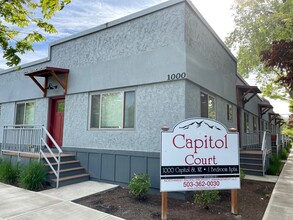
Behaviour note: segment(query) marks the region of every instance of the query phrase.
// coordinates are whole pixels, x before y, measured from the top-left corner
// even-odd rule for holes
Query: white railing
[[[3,128],[3,138],[1,150],[1,154],[4,152],[8,152],[15,153],[18,157],[18,161],[20,157],[20,154],[29,154],[36,153],[40,152],[41,146],[41,140],[40,138],[42,134],[42,127],[37,125],[5,125]],[[39,160],[40,158],[40,153],[39,155]]]
[[[55,175],[56,177],[56,188],[60,187],[59,186],[60,167],[61,157],[62,151],[61,149],[54,139],[50,134],[47,129],[43,126],[42,125],[42,130],[44,134],[44,138],[42,135],[41,140],[42,144],[44,145],[49,152],[49,154],[54,160],[57,164],[57,170],[55,169],[54,168],[52,164],[49,160],[46,154],[41,148],[40,153],[46,161]],[[57,158],[51,149],[51,147],[49,147],[46,140],[50,140],[51,142],[57,150]]]
[[[56,184],[56,188],[60,187],[59,186],[59,178],[61,157],[62,151],[61,149],[45,127],[41,125],[5,125],[3,128],[3,139],[1,149],[1,155],[6,152],[15,153],[18,157],[18,161],[22,154],[33,154],[38,155],[39,160],[42,158],[46,160],[47,163],[53,172],[57,179]],[[56,170],[48,158],[48,157],[52,157],[57,164],[57,168]],[[48,141],[56,148],[57,152],[57,157],[48,144]]]
[[[252,133],[244,133],[242,134],[241,143],[242,148],[246,149],[247,150],[260,150],[260,144],[261,146],[260,139],[260,133],[258,132],[254,132]]]
[[[263,169],[263,175],[265,175],[266,167],[266,159],[268,151],[272,150],[271,149],[271,136],[269,131],[264,131],[262,137],[262,144],[261,149],[262,153]]]
[[[279,146],[280,148],[279,139],[279,134],[276,134],[276,153],[278,157],[279,153]]]

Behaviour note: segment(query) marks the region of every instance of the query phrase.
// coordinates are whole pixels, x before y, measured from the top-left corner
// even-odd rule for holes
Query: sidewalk
[[[41,192],[34,192],[1,183],[0,184],[0,220],[50,220],[54,219],[71,220],[80,220],[84,219],[89,220],[122,220],[122,219],[81,205],[71,202],[73,200],[92,194],[104,191],[116,187],[115,185],[95,182],[91,181],[87,181],[87,182],[76,184],[55,189],[46,190]]]
[[[268,205],[266,211],[264,215],[263,220],[286,220],[293,219],[293,152],[292,150],[285,165],[274,188],[273,192]]]

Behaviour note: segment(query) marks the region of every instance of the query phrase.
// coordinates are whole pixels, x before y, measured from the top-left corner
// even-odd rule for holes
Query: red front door
[[[64,111],[65,105],[64,98],[60,98],[56,99],[51,99],[51,109],[50,120],[49,125],[50,123],[49,130],[49,131],[52,136],[55,140],[58,145],[61,146],[62,146],[63,137],[64,119]],[[50,142],[49,145],[53,146],[52,142],[51,144]]]

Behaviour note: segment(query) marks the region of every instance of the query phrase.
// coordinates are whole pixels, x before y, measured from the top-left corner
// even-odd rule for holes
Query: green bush
[[[240,179],[241,181],[245,179],[245,174],[243,170],[244,169],[240,169]]]
[[[44,187],[46,174],[47,174],[47,171],[44,166],[42,162],[36,161],[31,161],[24,169],[20,176],[20,184],[23,188],[36,191],[41,189]]]
[[[145,197],[150,188],[151,184],[150,183],[150,178],[148,174],[134,174],[134,175],[130,182],[128,186],[129,188],[129,193],[133,196],[139,200],[141,200],[145,199]]]
[[[287,160],[288,156],[289,156],[289,152],[285,149],[287,148],[282,148],[279,152],[280,159],[283,160]]]
[[[279,175],[280,172],[282,167],[282,163],[280,159],[277,155],[273,155],[270,160],[270,164],[267,169],[267,174],[272,175]]]
[[[14,185],[16,185],[18,181],[20,172],[19,166],[18,162],[16,165],[13,165],[10,161],[6,160],[2,160],[0,164],[0,181],[6,183]]]
[[[203,206],[207,209],[209,208],[208,206],[209,204],[218,200],[220,200],[220,194],[218,190],[206,190],[202,191],[196,191],[194,194],[194,202],[199,204]]]

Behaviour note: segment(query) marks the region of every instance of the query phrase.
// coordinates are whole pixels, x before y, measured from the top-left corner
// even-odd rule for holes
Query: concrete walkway
[[[263,220],[289,220],[293,219],[293,151],[291,151],[291,152],[275,186],[270,200],[263,218]]]
[[[76,184],[55,189],[46,190],[41,192],[34,192],[1,183],[0,184],[0,220],[49,220],[56,219],[69,220],[80,220],[84,219],[89,220],[120,220],[122,219],[93,209],[71,202],[71,201],[88,195],[100,192],[116,187],[115,185],[95,182],[91,181],[87,181],[87,182]]]
[[[279,176],[268,175],[262,176],[246,175],[245,174],[245,179],[258,181],[262,182],[266,182],[275,183],[278,181]]]

